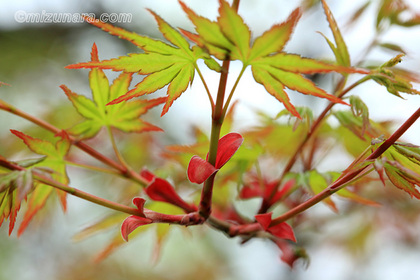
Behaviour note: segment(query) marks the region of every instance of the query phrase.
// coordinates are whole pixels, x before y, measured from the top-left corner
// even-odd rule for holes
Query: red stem
[[[216,102],[214,109],[212,113],[212,124],[208,157],[208,162],[214,166],[216,161],[217,154],[218,148],[218,141],[220,137],[220,133],[224,118],[223,107],[224,109],[224,101],[229,70],[230,62],[230,58],[229,53],[224,60],[222,66],[222,71],[220,76],[219,85]],[[205,181],[201,195],[199,210],[200,215],[206,219],[211,215],[212,194],[215,176],[217,174],[213,174]],[[238,10],[240,0],[234,0],[232,6],[237,12]]]
[[[220,137],[220,133],[221,127],[223,123],[223,106],[229,69],[230,62],[229,57],[223,62],[222,68],[222,72],[220,77],[219,86],[216,102],[215,109],[212,115],[212,127],[211,131],[209,151],[208,162],[214,166],[216,162],[217,153],[218,147],[218,141]],[[199,210],[200,215],[201,215],[206,219],[210,216],[211,210],[212,197],[212,193],[214,182],[215,174],[213,174],[205,181],[201,195]]]

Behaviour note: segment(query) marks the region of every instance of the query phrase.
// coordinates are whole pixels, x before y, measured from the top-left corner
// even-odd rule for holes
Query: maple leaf
[[[325,98],[333,102],[345,104],[345,102],[333,95],[329,94],[304,77],[305,74],[324,73],[331,72],[368,74],[369,72],[339,65],[335,65],[293,54],[283,52],[284,47],[289,39],[301,15],[300,9],[295,9],[284,23],[274,25],[270,29],[254,40],[251,46],[251,34],[250,30],[241,17],[225,0],[219,0],[220,5],[218,21],[211,21],[198,15],[181,2],[181,6],[193,23],[198,34],[194,34],[187,31],[182,32],[198,45],[206,50],[212,55],[220,59],[242,60],[243,69],[250,65],[255,81],[263,85],[267,91],[279,101],[294,115],[300,118],[299,113],[291,103],[285,88],[297,91],[304,94]]]
[[[338,179],[341,174],[337,172],[333,172],[321,173],[316,170],[312,170],[298,175],[298,180],[301,184],[309,189],[314,195],[319,193],[325,190],[330,184]],[[370,200],[366,198],[362,197],[356,193],[345,188],[343,188],[336,192],[336,195],[350,200],[359,203],[371,206],[378,206],[379,204],[374,201]],[[338,212],[338,209],[335,203],[331,197],[326,198],[322,201],[331,208],[334,212]]]
[[[383,0],[378,8],[376,22],[376,28],[379,32],[383,30],[391,25],[397,25],[403,27],[411,27],[416,26],[420,24],[420,14],[411,12],[409,1],[401,0]]]
[[[29,169],[25,170],[15,170],[9,171],[4,173],[0,172],[0,227],[5,219],[9,219],[9,235],[11,234],[14,228],[16,220],[16,217],[21,205],[21,203],[34,188],[34,182],[32,174],[32,170]]]
[[[416,73],[396,68],[395,66],[402,61],[404,54],[399,54],[383,64],[373,70],[369,76],[373,80],[379,84],[385,86],[388,92],[398,97],[402,98],[400,94],[401,92],[411,94],[420,94],[420,91],[413,88],[412,82],[419,83],[420,81]]]
[[[384,182],[383,170],[393,185],[406,192],[412,197],[420,198],[420,193],[418,189],[420,186],[420,147],[404,143],[395,143],[385,152],[380,160],[375,161],[374,166],[380,177],[382,182]]]
[[[324,35],[320,33],[326,40],[328,44],[333,52],[336,58],[337,64],[344,66],[351,66],[350,60],[350,56],[347,47],[335,20],[325,0],[322,0],[322,4],[333,35],[336,46]]]
[[[67,134],[63,132],[58,135],[62,138],[54,144],[45,140],[34,138],[21,132],[15,130],[11,130],[12,133],[24,141],[30,150],[38,154],[45,156],[45,159],[33,166],[40,168],[47,168],[53,171],[51,174],[51,178],[60,183],[68,184],[69,180],[66,171],[66,164],[64,158],[67,154],[71,145]],[[60,200],[63,209],[65,212],[67,207],[66,196],[66,192],[56,189],[55,193],[53,187],[43,184],[37,183],[36,187],[29,198],[26,211],[21,224],[18,230],[18,235],[22,234],[33,217],[39,210],[43,208],[48,198],[55,194],[57,195]]]
[[[74,93],[64,85],[60,86],[63,90],[78,112],[86,119],[69,130],[71,134],[79,135],[83,138],[90,138],[96,135],[103,126],[116,128],[125,132],[159,131],[161,129],[139,119],[140,116],[146,113],[149,109],[165,102],[165,97],[149,100],[142,100],[109,106],[105,106],[108,102],[126,93],[131,82],[132,74],[128,73],[122,73],[116,78],[110,87],[107,77],[101,69],[92,69],[89,74],[90,85],[92,92],[93,100],[86,98],[85,96]],[[92,49],[91,58],[94,63],[99,61],[96,44],[93,44]]]
[[[108,104],[116,104],[130,99],[136,97],[155,92],[169,84],[167,91],[167,100],[162,112],[162,116],[166,113],[172,104],[187,88],[194,78],[195,70],[197,68],[196,61],[201,58],[205,60],[206,64],[216,69],[218,64],[205,52],[197,47],[190,48],[188,41],[175,29],[150,9],[149,11],[156,19],[160,31],[163,35],[172,45],[127,31],[123,29],[86,17],[87,22],[99,27],[113,35],[119,36],[120,38],[128,40],[143,50],[145,53],[136,53],[115,59],[100,61],[94,61],[70,65],[66,68],[88,68],[111,69],[115,71],[122,71],[126,73],[136,73],[147,76],[131,90],[120,96],[108,101]]]

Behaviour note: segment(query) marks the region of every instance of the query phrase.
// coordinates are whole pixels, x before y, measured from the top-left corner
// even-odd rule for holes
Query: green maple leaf
[[[194,34],[187,31],[182,32],[211,55],[219,59],[241,60],[244,68],[250,66],[255,80],[264,86],[267,91],[284,105],[294,116],[301,117],[291,102],[284,88],[292,89],[304,94],[325,98],[333,102],[347,104],[340,99],[329,94],[302,75],[308,74],[334,72],[349,73],[360,73],[367,74],[367,71],[332,64],[283,52],[283,48],[289,39],[300,17],[300,9],[295,10],[284,23],[275,25],[255,40],[251,46],[251,33],[249,28],[235,10],[224,0],[219,0],[220,4],[218,21],[211,21],[196,14],[181,1],[181,6],[193,23],[198,34]],[[343,51],[341,44],[338,50]]]
[[[382,158],[375,161],[375,168],[384,183],[383,174],[383,170],[393,185],[406,192],[412,197],[420,198],[420,193],[418,189],[420,185],[420,149],[418,146],[414,146],[410,144],[399,143],[395,143],[383,154]]]
[[[115,71],[122,71],[126,73],[136,73],[147,76],[131,90],[125,93],[125,94],[107,102],[109,104],[116,104],[130,99],[136,97],[155,92],[169,84],[167,91],[167,100],[162,112],[162,116],[166,113],[172,104],[187,88],[189,84],[193,81],[195,70],[197,67],[196,61],[201,58],[205,60],[206,64],[212,69],[219,70],[218,64],[205,52],[198,47],[190,48],[188,41],[175,29],[156,14],[149,10],[155,18],[158,24],[159,29],[163,35],[172,45],[127,31],[123,29],[89,18],[85,18],[88,22],[114,35],[118,36],[131,42],[143,50],[145,53],[135,53],[115,59],[82,63],[67,66],[67,68],[88,68],[111,69]]]
[[[388,61],[384,63],[376,69],[372,70],[370,77],[376,82],[381,85],[385,86],[388,92],[398,97],[403,98],[399,93],[404,93],[420,95],[420,91],[414,89],[412,84],[413,82],[417,83],[420,82],[418,78],[416,73],[396,68],[396,65],[402,61],[404,54],[399,54]]]
[[[58,182],[65,184],[70,183],[66,172],[66,164],[64,158],[67,154],[70,148],[71,144],[66,133],[62,132],[59,136],[62,138],[54,144],[51,142],[32,137],[16,130],[12,130],[11,132],[22,140],[28,147],[32,151],[45,157],[42,161],[34,165],[34,167],[39,167],[46,168],[51,171],[51,178]],[[54,192],[54,188],[45,184],[37,183],[35,188],[31,195],[28,199],[27,208],[21,224],[18,231],[18,235],[22,234],[33,217],[38,211],[44,207],[48,198],[54,195],[57,195],[65,212],[67,206],[66,197],[66,193],[60,190]]]
[[[298,175],[298,177],[301,183],[309,189],[313,194],[317,194],[323,191],[329,185],[333,182],[337,180],[341,173],[334,172],[320,173],[316,170],[312,170]],[[359,203],[372,206],[379,206],[376,202],[363,197],[354,192],[344,188],[335,193],[336,195],[350,200]],[[326,204],[335,212],[338,212],[338,208],[337,208],[335,203],[330,196],[322,201]]]
[[[320,33],[326,40],[328,44],[333,52],[336,58],[338,64],[344,66],[351,66],[350,60],[350,56],[347,47],[335,20],[325,0],[322,0],[322,4],[333,35],[336,46],[324,35]]]
[[[96,135],[103,126],[116,128],[125,132],[159,131],[159,128],[141,120],[139,117],[144,114],[151,108],[156,106],[166,101],[166,97],[149,100],[141,100],[117,104],[112,106],[107,106],[107,103],[127,93],[130,84],[132,79],[132,74],[123,72],[119,76],[110,87],[107,77],[101,69],[92,69],[89,74],[90,85],[92,92],[93,100],[89,99],[84,96],[71,92],[65,85],[61,86],[67,96],[77,110],[86,120],[71,128],[69,132],[73,134],[79,135],[83,138],[90,138]],[[95,43],[92,48],[92,63],[99,63],[98,53]]]
[[[32,170],[8,170],[4,173],[0,168],[0,227],[5,219],[9,219],[9,235],[11,234],[14,228],[16,220],[16,217],[21,205],[21,203],[34,188]],[[0,161],[7,164],[8,162],[1,158],[0,157]]]

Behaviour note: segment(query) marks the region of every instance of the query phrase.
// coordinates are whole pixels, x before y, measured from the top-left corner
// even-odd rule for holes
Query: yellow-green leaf
[[[385,171],[388,177],[394,186],[407,192],[411,196],[420,199],[420,193],[417,188],[420,184],[420,175],[413,172],[409,172],[409,170],[404,170],[404,167],[395,162],[388,161],[384,165]]]
[[[249,53],[250,47],[250,38],[251,34],[249,28],[238,14],[233,7],[232,7],[224,0],[219,1],[220,5],[219,12],[218,23],[222,32],[226,37],[230,41],[235,45],[235,48],[231,50],[232,56],[236,58],[236,57],[242,61],[247,61]]]
[[[313,193],[313,194],[317,194],[321,192],[325,189],[327,188],[328,184],[324,176],[323,176],[315,170],[312,170],[305,174],[306,176],[307,183],[310,189]],[[337,212],[338,210],[335,204],[331,198],[332,197],[328,197],[322,201],[327,204],[334,212]]]
[[[91,62],[79,63],[74,65],[70,65],[66,67],[70,69],[75,68],[92,68],[111,69],[115,71],[123,71],[127,73],[149,74],[164,70],[179,62],[185,61],[185,59],[173,54],[147,53],[136,53],[134,54],[130,54],[114,59],[109,60],[105,60],[98,62]]]
[[[252,65],[258,65],[263,64],[272,66],[290,72],[305,74],[324,73],[332,72],[351,73],[363,73],[367,74],[368,72],[358,69],[350,68],[337,65],[329,64],[318,60],[302,57],[300,55],[284,53],[278,53],[278,54],[257,58],[253,60]]]
[[[156,131],[161,129],[141,120],[140,117],[150,109],[166,101],[166,98],[160,98],[149,100],[141,100],[132,102],[128,102],[107,106],[111,101],[127,94],[132,78],[132,73],[122,73],[114,81],[110,87],[108,80],[101,69],[92,69],[89,77],[94,101],[89,99],[84,96],[73,93],[64,85],[60,86],[64,91],[76,109],[85,119],[85,120],[69,129],[69,133],[77,135],[81,138],[90,138],[95,136],[103,126],[116,128],[126,132],[133,132]],[[98,52],[95,43],[92,48],[92,63],[99,63]],[[139,54],[145,56],[160,57],[163,55],[157,54]],[[151,75],[145,79],[150,79]],[[166,71],[161,71],[160,74]]]
[[[257,65],[264,69],[272,76],[277,80],[288,88],[300,92],[304,94],[325,98],[333,102],[344,104],[348,104],[336,96],[327,93],[322,89],[317,87],[313,82],[305,78],[301,75],[297,73],[281,70],[280,69],[270,65]]]
[[[105,104],[116,104],[145,94],[152,93],[174,81],[174,85],[168,87],[168,99],[162,115],[166,113],[173,101],[183,93],[193,79],[197,60],[203,58],[214,67],[214,63],[207,53],[194,51],[190,48],[188,41],[183,37],[181,33],[172,27],[154,12],[149,10],[155,18],[158,24],[159,29],[167,40],[176,46],[171,45],[126,31],[98,21],[92,21],[88,18],[89,22],[105,30],[112,34],[128,40],[132,42],[144,50],[146,53],[133,54],[115,59],[100,61],[92,55],[92,61],[88,62],[75,64],[66,67],[70,69],[79,68],[92,68],[91,75],[91,86],[95,101],[100,109],[104,100],[106,100]],[[120,95],[109,100],[109,85],[106,86],[105,78],[101,69],[111,69],[115,71],[123,71],[127,73],[138,73],[146,76],[141,83],[137,84],[135,88]],[[95,94],[101,90],[101,95]],[[103,112],[100,111],[102,119]],[[92,53],[96,52],[92,49]]]
[[[142,36],[134,32],[128,31],[122,28],[117,27],[107,23],[105,23],[90,17],[85,17],[85,21],[107,32],[112,35],[117,36],[122,39],[126,40],[132,43],[147,52],[161,53],[164,54],[172,51],[173,47],[158,40],[152,39],[145,36]]]
[[[64,158],[67,154],[70,148],[70,142],[66,133],[60,133],[61,139],[54,144],[50,142],[36,138],[34,138],[21,132],[12,130],[12,133],[22,139],[29,149],[36,153],[47,156],[45,159],[34,166],[39,167],[45,167],[55,171],[51,173],[52,179],[63,184],[68,184],[69,181],[66,170],[66,163]],[[37,184],[34,194],[29,200],[28,207],[18,232],[19,235],[22,234],[33,217],[39,210],[43,208],[47,200],[52,194],[56,194],[60,200],[64,211],[66,210],[67,205],[65,192],[58,190],[52,191],[52,187],[42,184]]]
[[[249,57],[250,61],[258,57],[264,57],[273,53],[282,51],[285,45],[289,39],[301,15],[301,10],[299,9],[294,10],[286,21],[280,24],[273,25],[270,29],[265,32],[254,41]]]
[[[252,67],[252,73],[255,81],[263,85],[268,92],[278,100],[284,104],[285,108],[295,116],[301,118],[295,107],[292,105],[288,96],[284,89],[284,85],[272,76],[269,72],[264,69],[261,69],[257,67]]]
[[[153,73],[144,78],[141,82],[136,85],[135,88],[129,91],[124,95],[117,98],[108,103],[108,105],[117,104],[123,101],[126,101],[132,98],[140,96],[147,94],[152,93],[164,87],[170,83],[178,74],[185,65],[176,64],[171,67],[164,69],[161,71]]]
[[[77,242],[83,240],[110,228],[115,227],[115,228],[119,228],[122,222],[126,217],[127,215],[124,213],[119,212],[115,212],[102,218],[90,225],[86,227],[79,232],[73,236],[73,240]]]
[[[194,40],[199,46],[207,49],[210,54],[221,60],[225,59],[226,57],[234,47],[233,43],[228,40],[224,35],[218,23],[198,15],[183,3],[184,2],[179,1],[182,8],[194,25],[199,37]],[[231,56],[232,59],[237,59],[235,56]]]
[[[195,71],[194,67],[190,64],[185,64],[185,66],[180,70],[176,76],[172,81],[168,88],[168,98],[162,112],[162,116],[163,115],[169,110],[169,108],[172,104],[186,89],[191,82],[194,76],[194,71]]]
[[[338,65],[329,64],[315,59],[305,58],[295,54],[289,54],[282,51],[285,44],[287,43],[300,16],[300,10],[296,9],[289,17],[287,21],[279,25],[276,25],[255,40],[254,44],[250,52],[249,60],[243,62],[247,65],[251,65],[253,74],[256,81],[264,85],[268,92],[284,103],[287,110],[300,119],[299,114],[290,102],[284,89],[286,87],[304,94],[325,98],[333,102],[338,103],[346,104],[345,102],[333,95],[329,94],[302,75],[307,74],[337,72],[346,74],[351,73],[355,73],[368,74],[369,72],[364,70]],[[338,27],[332,31],[340,42],[340,51],[344,52],[340,38]],[[328,18],[333,28],[334,26],[332,15],[328,12]]]
[[[336,45],[336,47],[333,47],[330,43],[330,46],[332,49],[335,55],[337,61],[339,65],[345,66],[348,67],[351,65],[350,60],[350,55],[349,55],[347,47],[336,22],[325,0],[322,0],[322,4],[329,23],[330,28],[333,34]]]
[[[73,92],[64,85],[59,86],[61,87],[64,92],[67,96],[70,101],[71,101],[78,112],[79,114],[88,119],[100,119],[100,113],[97,106],[93,101],[82,95],[79,95]]]
[[[176,30],[172,27],[165,21],[155,13],[153,11],[149,10],[149,11],[155,18],[159,26],[159,29],[166,39],[176,46],[178,47],[186,53],[184,54],[190,55],[191,53],[190,47],[188,41]]]
[[[93,99],[98,107],[99,108],[104,108],[109,98],[109,82],[105,74],[102,69],[92,69],[89,74],[89,81],[92,92]],[[95,43],[92,50],[92,61],[98,62],[98,52]]]

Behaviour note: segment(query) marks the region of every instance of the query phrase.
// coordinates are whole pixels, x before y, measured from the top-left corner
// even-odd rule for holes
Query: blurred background
[[[99,263],[92,261],[113,235],[108,231],[79,242],[74,242],[74,236],[83,228],[108,213],[106,209],[69,197],[68,213],[63,214],[59,206],[52,203],[48,207],[54,214],[36,222],[18,239],[15,232],[8,238],[6,223],[0,229],[0,279],[199,279],[354,279],[420,279],[417,267],[420,260],[420,201],[411,200],[405,193],[391,190],[392,198],[384,207],[374,208],[365,206],[358,210],[335,214],[323,205],[315,206],[311,213],[318,225],[311,224],[297,236],[307,250],[311,260],[308,268],[301,262],[292,270],[279,260],[279,250],[269,242],[257,240],[240,245],[238,239],[228,239],[222,234],[206,228],[173,229],[163,246],[159,261],[154,261],[155,234],[149,232],[124,246]],[[24,0],[10,1],[0,0],[0,81],[10,84],[0,88],[0,98],[31,114],[54,121],[56,125],[66,128],[67,118],[76,117],[70,103],[62,104],[66,98],[58,85],[65,84],[74,92],[89,96],[88,70],[67,70],[66,65],[90,60],[90,50],[93,43],[97,43],[100,59],[108,59],[139,51],[136,47],[83,22],[46,23],[22,22],[22,15],[49,13],[93,13],[98,16],[106,13],[131,14],[132,18],[127,22],[116,22],[118,26],[155,38],[162,38],[152,17],[144,8],[151,8],[172,25],[193,31],[193,27],[175,0],[100,1]],[[160,111],[155,109],[147,116],[167,132],[166,144],[191,144],[194,125],[208,132],[210,125],[210,111],[202,85],[197,81],[175,102],[168,114],[159,119]],[[343,33],[353,62],[358,62],[374,39],[377,10],[382,1],[372,0],[356,23],[351,23],[351,18],[367,0],[327,1]],[[301,2],[308,6],[285,50],[314,58],[333,59],[333,54],[319,32],[333,38],[320,3],[314,0]],[[396,127],[417,109],[420,103],[420,97],[404,95],[407,100],[396,98],[371,81],[359,87],[357,92],[371,109],[370,116],[375,121],[394,119]],[[284,108],[254,82],[249,70],[241,81],[236,94],[239,104],[235,117],[238,130],[257,123],[256,112],[262,110],[271,117]],[[299,5],[299,1],[271,0],[242,0],[239,11],[256,37],[272,25],[284,21],[293,9]],[[392,26],[378,41],[397,44],[407,53],[400,67],[420,73],[420,27]],[[11,159],[20,157],[19,151],[25,147],[9,134],[9,128],[25,131],[31,126],[28,122],[0,111],[0,154]],[[202,1],[184,0],[186,4],[201,15],[216,20],[218,0]],[[72,185],[96,194],[104,193],[98,183],[107,180],[98,176],[82,176],[72,179]],[[385,48],[377,48],[368,53],[367,59],[372,62],[385,62],[399,53]],[[293,104],[311,105],[316,115],[326,105],[325,101],[291,94]],[[420,125],[416,124],[405,134],[405,140],[420,145]],[[212,93],[217,87],[218,75],[204,72]],[[420,15],[420,3],[415,0],[406,1],[415,15]],[[233,76],[240,71],[240,64],[232,63]],[[108,79],[112,80],[119,74],[107,70]],[[382,225],[378,230],[372,226],[374,222]],[[402,13],[402,17],[412,17],[411,13]],[[392,212],[396,207],[399,215]],[[111,197],[116,194],[104,192]]]

